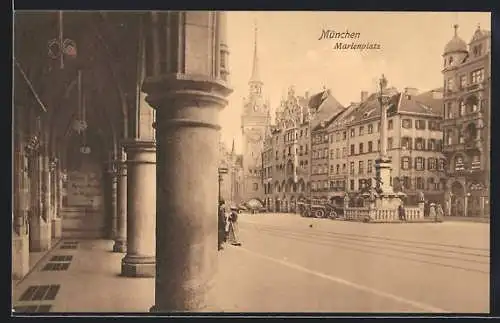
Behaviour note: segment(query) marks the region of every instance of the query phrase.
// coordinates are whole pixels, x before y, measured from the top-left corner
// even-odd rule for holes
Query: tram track
[[[380,255],[393,258],[469,271],[477,272],[485,274],[489,274],[489,250],[480,248],[471,247],[423,241],[414,241],[376,236],[327,231],[308,228],[305,230],[292,229],[279,226],[245,221],[245,228],[251,230],[255,230],[261,233],[281,238],[290,239],[307,243],[350,250],[355,251]]]

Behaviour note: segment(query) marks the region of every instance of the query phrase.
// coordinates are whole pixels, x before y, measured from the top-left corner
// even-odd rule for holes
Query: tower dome
[[[444,55],[451,53],[462,52],[468,52],[467,49],[467,45],[465,41],[458,36],[457,31],[458,29],[458,25],[454,25],[455,32],[454,36],[446,45],[444,51]]]

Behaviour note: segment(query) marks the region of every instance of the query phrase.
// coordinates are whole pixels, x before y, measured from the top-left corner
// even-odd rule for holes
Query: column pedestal
[[[127,158],[127,233],[127,254],[122,260],[122,275],[136,277],[155,277],[156,261],[155,255],[156,243],[156,149],[154,141],[135,141],[126,144]]]
[[[52,234],[51,229],[51,223],[47,222],[39,216],[33,216],[30,222],[29,232],[30,238],[30,251],[37,252],[48,251],[51,247]]]
[[[17,280],[21,279],[28,273],[29,269],[29,237],[27,233],[17,234],[13,231],[12,244],[12,279]]]
[[[127,168],[125,162],[121,161],[118,166],[118,170],[117,199],[117,229],[113,251],[122,253],[126,252],[127,244]]]
[[[58,217],[54,217],[56,218],[52,219],[52,238],[56,239],[60,239],[62,236],[62,219]]]

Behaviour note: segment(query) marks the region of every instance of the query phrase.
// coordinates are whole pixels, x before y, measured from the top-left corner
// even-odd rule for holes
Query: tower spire
[[[257,23],[255,20],[254,25],[254,47],[253,64],[252,73],[251,75],[250,82],[256,82],[261,83],[260,75],[259,70],[259,61],[258,57],[257,40],[258,32]]]
[[[455,31],[454,32],[455,37],[459,36],[458,35],[458,31],[459,25],[458,24],[454,24],[454,26],[453,26]]]
[[[235,151],[235,141],[234,136],[232,142],[231,154],[234,155]]]

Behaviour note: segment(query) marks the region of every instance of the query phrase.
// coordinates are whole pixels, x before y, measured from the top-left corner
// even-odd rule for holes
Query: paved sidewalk
[[[445,222],[450,221],[464,221],[469,222],[486,223],[490,223],[490,218],[488,217],[472,217],[452,216],[445,216],[444,219]]]

